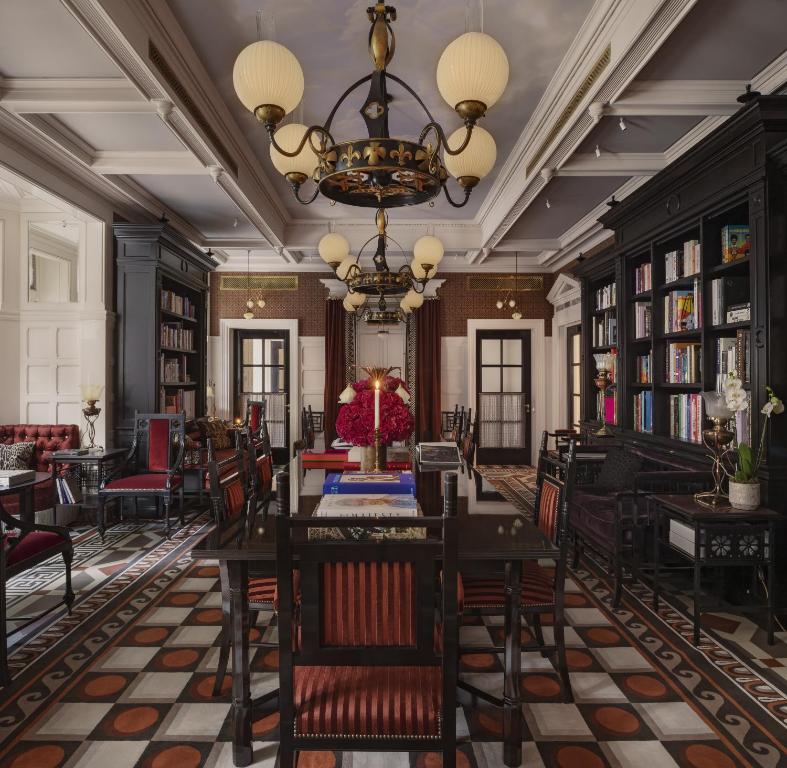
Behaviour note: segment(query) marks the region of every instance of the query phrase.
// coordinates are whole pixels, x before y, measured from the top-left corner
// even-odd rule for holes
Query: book
[[[0,488],[8,488],[29,482],[35,479],[36,474],[35,470],[16,469],[10,470],[0,470]]]
[[[751,317],[751,306],[748,302],[728,307],[726,314],[726,323],[732,323],[750,321]]]
[[[692,290],[673,290],[664,296],[664,333],[673,333],[691,330],[698,330],[701,326],[701,303],[699,281],[695,278]]]
[[[693,239],[683,243],[682,249],[669,252],[665,254],[665,283],[673,282],[681,278],[694,275],[700,273],[700,245],[699,241]]]
[[[750,339],[751,335],[749,330],[737,330],[735,341],[735,372],[744,385],[750,383],[751,375],[750,373],[751,365],[750,359],[751,351]]]
[[[71,457],[76,457],[88,455],[90,453],[90,449],[86,448],[77,448],[73,449],[67,449],[54,451],[52,455],[54,458],[63,459]]]
[[[669,343],[666,348],[666,366],[665,371],[667,383],[699,383],[701,379],[701,345],[697,343]]]
[[[636,356],[636,379],[637,383],[646,384],[652,383],[652,353],[647,353],[649,354]]]
[[[634,403],[633,422],[635,431],[642,432],[652,432],[652,397],[653,393],[650,391],[643,391],[634,396]]]
[[[322,497],[313,515],[317,517],[381,517],[398,516],[409,517],[418,515],[417,502],[414,496],[409,494],[330,494]]]
[[[616,306],[616,284],[613,282],[599,289],[595,293],[595,306],[596,310],[611,308]]]
[[[651,334],[652,326],[652,311],[650,302],[635,302],[634,306],[635,322],[635,338],[638,339],[648,338]]]
[[[729,310],[736,305],[750,302],[749,281],[748,277],[715,278],[711,283],[711,312],[713,325],[719,325],[727,322],[726,317]]]
[[[415,495],[415,481],[411,471],[398,471],[394,472],[373,473],[355,472],[333,473],[327,474],[323,487],[323,494],[356,494],[383,493]]]
[[[748,225],[727,225],[722,228],[721,235],[722,263],[730,263],[749,256],[751,246],[750,229]]]
[[[696,393],[680,393],[669,397],[670,437],[698,443],[702,442],[702,399],[700,394]]]
[[[635,269],[634,274],[634,293],[639,294],[652,289],[652,266],[650,262],[646,262]]]
[[[422,464],[428,464],[454,466],[461,463],[461,459],[458,447],[452,442],[426,442],[418,444],[416,449],[418,461]]]

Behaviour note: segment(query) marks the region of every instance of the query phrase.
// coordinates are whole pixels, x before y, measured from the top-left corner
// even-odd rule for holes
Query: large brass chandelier
[[[497,41],[482,32],[466,32],[447,46],[439,59],[436,76],[439,92],[465,124],[448,136],[417,94],[405,81],[386,70],[394,55],[396,42],[392,24],[396,19],[395,7],[378,2],[366,10],[371,26],[367,44],[375,68],[344,91],[322,125],[308,126],[296,122],[276,127],[302,100],[305,76],[297,59],[286,47],[272,40],[258,40],[241,51],[233,68],[233,85],[240,100],[263,125],[270,138],[270,157],[275,168],[286,177],[298,202],[309,205],[320,194],[334,202],[378,209],[376,220],[378,245],[374,257],[375,273],[364,273],[350,252],[346,238],[332,232],[319,243],[320,255],[349,286],[345,307],[357,309],[371,296],[377,296],[377,307],[364,310],[365,315],[385,319],[411,311],[423,302],[423,290],[443,255],[443,245],[433,235],[422,238],[415,245],[413,262],[396,272],[390,271],[386,258],[387,235],[385,209],[430,202],[442,189],[453,207],[464,207],[477,183],[492,170],[496,160],[496,146],[491,134],[477,124],[489,108],[498,101],[507,84],[509,70],[507,56]],[[388,89],[391,82],[410,94],[422,108],[427,120],[417,140],[389,135],[389,108],[394,99]],[[368,139],[336,141],[330,131],[334,117],[347,98],[365,83],[369,83],[368,95],[359,109],[367,128]],[[463,193],[460,200],[453,200],[447,188],[448,176],[455,178]],[[391,310],[387,298],[404,295],[398,310]],[[304,196],[303,187],[311,179],[316,186],[312,193]]]

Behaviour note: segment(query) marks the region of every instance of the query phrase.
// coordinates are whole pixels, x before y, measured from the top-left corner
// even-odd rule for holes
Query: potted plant
[[[766,385],[767,401],[761,410],[763,417],[759,446],[756,454],[747,442],[738,440],[734,470],[729,473],[729,497],[731,505],[736,509],[755,510],[760,506],[760,486],[758,478],[758,472],[764,457],[765,442],[771,416],[784,412],[784,405],[771,388]],[[725,396],[729,409],[737,413],[744,411],[748,406],[747,397],[740,380],[732,372],[725,383]]]

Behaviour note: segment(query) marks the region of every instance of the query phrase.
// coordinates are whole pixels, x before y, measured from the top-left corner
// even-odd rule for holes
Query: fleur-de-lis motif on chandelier
[[[413,156],[411,151],[405,149],[404,143],[400,143],[397,149],[392,150],[390,156],[392,159],[397,160],[399,166],[404,166],[408,160],[412,159]]]
[[[360,152],[356,151],[353,145],[349,145],[347,151],[341,154],[339,159],[348,167],[352,167],[355,160],[361,158]]]
[[[387,151],[385,147],[381,146],[379,142],[374,142],[374,141],[364,148],[363,155],[372,166],[379,164],[380,160],[385,158],[387,154]]]

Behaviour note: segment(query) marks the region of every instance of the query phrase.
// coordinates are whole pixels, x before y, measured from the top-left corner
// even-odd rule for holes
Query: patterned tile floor
[[[155,526],[112,530],[102,550],[91,533],[77,542],[84,555],[77,574],[96,574],[102,563],[112,563],[102,580],[84,581],[71,618],[54,611],[44,631],[33,633],[12,658],[16,677],[0,705],[0,765],[4,768],[103,768],[231,767],[229,676],[218,699],[211,697],[217,659],[220,612],[217,567],[192,563],[186,552],[205,529],[203,516],[166,541]],[[567,582],[568,645],[575,704],[561,704],[558,679],[551,661],[533,653],[523,653],[524,766],[641,768],[727,768],[752,765],[770,768],[787,765],[787,698],[778,678],[730,645],[720,645],[719,617],[713,615],[698,649],[689,644],[690,625],[679,604],[652,613],[644,586],[626,593],[621,611],[611,614],[607,587],[594,571],[579,570]],[[457,713],[462,768],[495,768],[502,765],[501,716],[496,710],[463,702]],[[344,768],[436,768],[441,763],[435,754],[303,753],[300,768]],[[278,713],[272,703],[258,711],[254,725],[256,766],[275,766]],[[499,692],[503,675],[499,656],[470,652],[463,657],[461,673],[480,687]],[[252,680],[255,696],[277,686],[277,653],[272,648],[252,648]],[[501,623],[492,618],[462,627],[462,642],[469,647],[501,639]],[[275,641],[275,619],[262,613],[251,642]],[[757,631],[724,624],[726,634],[757,635]],[[130,540],[141,546],[132,556]]]

